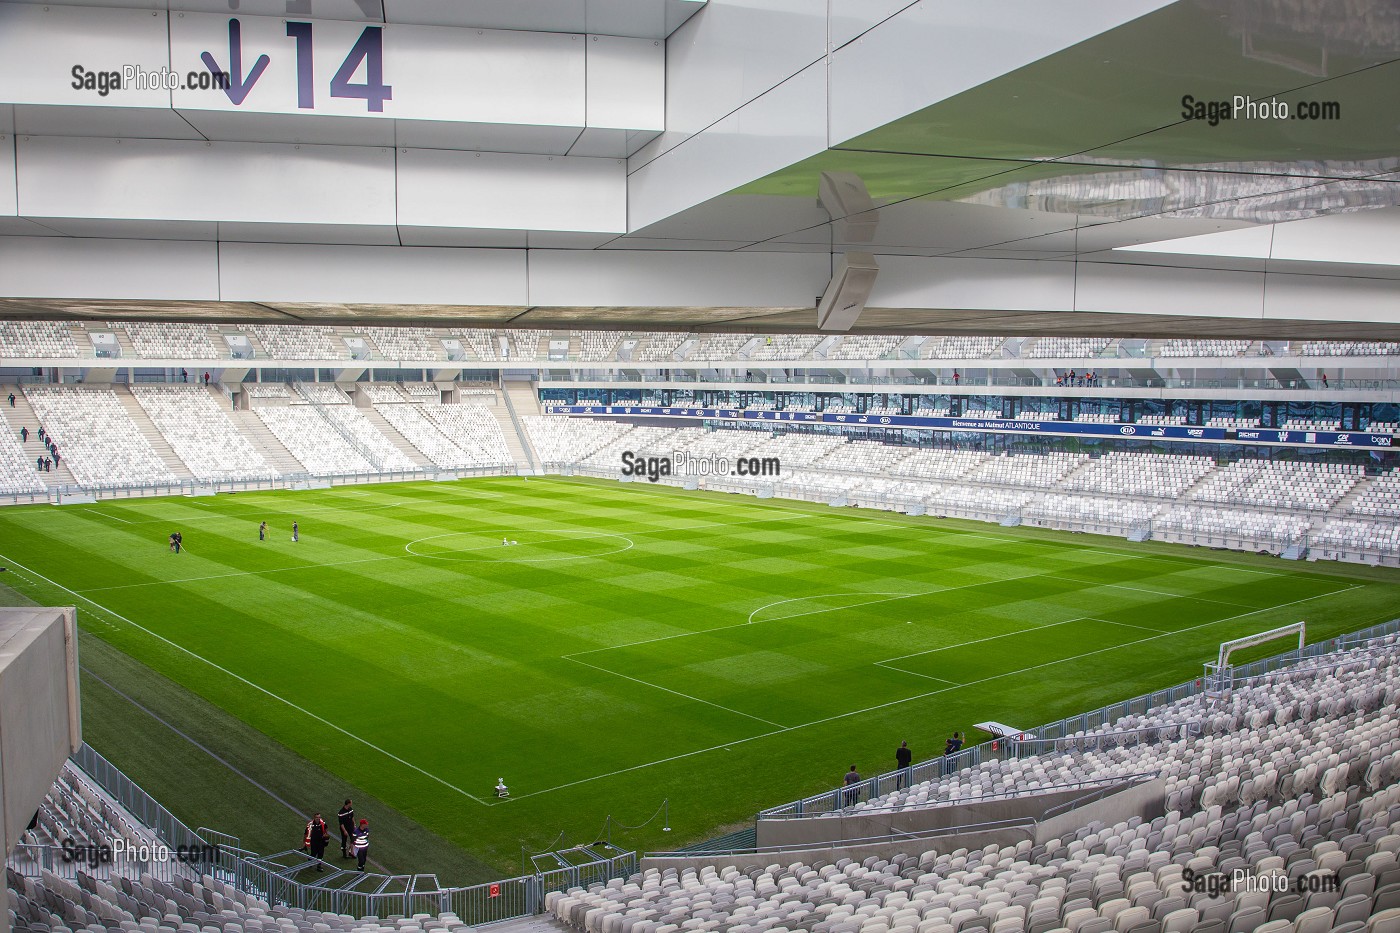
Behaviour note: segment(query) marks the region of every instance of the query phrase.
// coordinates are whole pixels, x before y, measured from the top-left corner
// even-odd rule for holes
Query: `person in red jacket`
[[[321,813],[317,812],[307,824],[303,845],[303,849],[307,850],[312,857],[318,860],[317,872],[324,871],[324,865],[319,863],[323,862],[330,835],[329,829]]]

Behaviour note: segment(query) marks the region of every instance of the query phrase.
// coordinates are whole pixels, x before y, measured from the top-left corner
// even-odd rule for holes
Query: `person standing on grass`
[[[909,770],[912,763],[912,752],[905,740],[896,751],[897,767],[900,773],[897,779],[897,789],[903,789],[908,786],[911,775]]]
[[[354,811],[351,799],[347,798],[337,814],[341,841],[342,857],[347,859],[352,857],[351,846],[354,834]]]
[[[367,819],[361,819],[354,835],[354,849],[358,870],[364,872],[369,850],[369,828]]]
[[[298,523],[294,521],[292,528],[292,541],[296,543],[299,539],[299,528]]]
[[[259,534],[259,541],[265,541],[267,525],[265,520],[260,523],[258,534]]]
[[[329,829],[321,814],[317,812],[307,824],[303,847],[314,858],[320,863],[324,860],[324,854],[330,838]],[[317,871],[324,871],[324,865],[318,864]]]

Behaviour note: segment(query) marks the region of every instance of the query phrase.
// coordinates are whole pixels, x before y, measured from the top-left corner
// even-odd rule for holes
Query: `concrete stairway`
[[[435,464],[405,438],[373,407],[358,409],[375,428],[379,431],[396,447],[418,466],[425,469],[433,469]]]
[[[28,442],[23,442],[22,446],[31,465],[40,457],[49,455],[46,448],[38,439],[39,419],[19,386],[0,386],[0,405],[4,406],[3,410],[4,418],[18,442],[21,428],[28,428]],[[39,478],[51,489],[62,485],[78,485],[76,480],[62,459],[62,451],[60,448],[60,465],[46,473],[38,473]],[[14,409],[8,406],[8,397],[12,392],[17,397]]]
[[[527,381],[506,381],[502,387],[509,403],[508,408],[512,410],[516,418],[515,425],[522,446],[533,469],[539,469],[541,461],[530,440],[522,419],[528,416],[534,416],[543,414],[535,384]]]
[[[306,467],[296,459],[272,432],[266,426],[253,410],[231,412],[230,417],[233,423],[248,439],[278,473],[283,475],[306,473]]]
[[[1367,489],[1376,481],[1376,477],[1366,477],[1357,483],[1325,514],[1328,519],[1363,518],[1365,516],[1353,516],[1349,514],[1353,502],[1362,497]]]
[[[1212,479],[1222,467],[1217,461],[1217,466],[1208,472],[1185,490],[1174,500],[1174,504],[1185,506],[1190,506],[1198,504],[1191,498],[1193,493],[1199,488],[1212,480]]]
[[[505,383],[505,390],[509,395],[514,410],[519,417],[530,415],[539,415],[543,413],[539,403],[534,383],[525,381],[510,381]]]
[[[194,480],[194,476],[167,441],[126,386],[115,385],[111,388],[137,429],[168,468],[180,480]]]
[[[499,423],[508,450],[517,468],[528,471],[537,469],[533,453],[523,433],[523,425],[518,428],[509,408],[506,403],[502,392],[498,392],[488,407]]]

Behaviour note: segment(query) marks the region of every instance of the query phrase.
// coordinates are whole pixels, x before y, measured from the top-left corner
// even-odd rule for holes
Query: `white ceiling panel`
[[[565,155],[580,137],[580,128],[567,126],[540,126],[509,124],[475,124],[426,121],[397,121],[397,145],[402,148],[419,149],[441,149],[548,155]]]
[[[212,241],[217,239],[217,225],[211,222],[158,220],[152,219],[104,219],[60,217],[34,217],[34,221],[63,235],[71,237],[121,239],[191,241]]]
[[[198,139],[206,137],[177,113],[167,108],[117,108],[107,107],[16,105],[12,108],[15,131],[21,134],[41,136],[84,136],[165,139]]]
[[[232,223],[222,222],[217,225],[219,240],[226,242],[253,242],[352,245],[398,245],[399,241],[397,228],[391,225],[278,224],[274,223]]]
[[[320,116],[205,110],[179,110],[179,115],[208,139],[232,142],[302,143],[312,145],[392,147],[395,143],[394,120],[369,120],[327,115]]]
[[[401,245],[415,247],[469,247],[525,249],[527,245],[526,232],[521,230],[508,230],[462,227],[402,225],[397,229]]]

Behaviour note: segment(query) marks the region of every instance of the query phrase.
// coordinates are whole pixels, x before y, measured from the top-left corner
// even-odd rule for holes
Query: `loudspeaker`
[[[847,332],[855,323],[864,309],[873,288],[879,269],[874,256],[868,253],[852,252],[843,256],[834,276],[818,302],[818,330]]]

